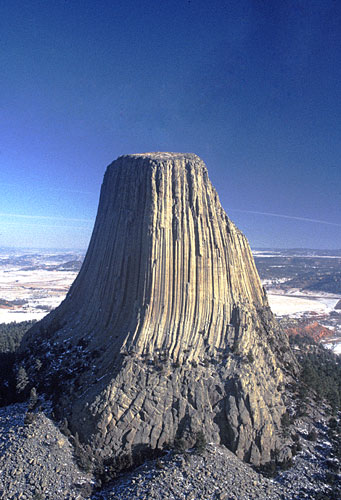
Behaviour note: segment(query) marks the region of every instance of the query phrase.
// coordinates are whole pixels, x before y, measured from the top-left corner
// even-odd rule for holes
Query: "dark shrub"
[[[25,425],[29,425],[35,422],[37,418],[37,414],[31,412],[27,412],[25,416],[24,423]]]
[[[315,428],[313,428],[309,433],[307,437],[308,440],[312,441],[316,441],[318,436],[318,434]]]
[[[250,363],[253,363],[254,361],[254,357],[252,352],[250,351],[252,350],[250,350],[247,355],[247,358]]]
[[[177,453],[183,453],[185,452],[187,448],[187,444],[185,440],[181,438],[176,438],[174,441],[174,451]]]
[[[205,453],[204,452],[206,448],[207,442],[204,434],[203,431],[199,431],[196,435],[195,451],[199,454]]]

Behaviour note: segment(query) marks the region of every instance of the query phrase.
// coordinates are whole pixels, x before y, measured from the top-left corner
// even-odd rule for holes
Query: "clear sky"
[[[121,0],[1,0],[0,9],[0,246],[61,247],[87,248],[96,213],[100,187],[106,166],[119,155],[147,151],[176,151],[197,153],[207,163],[210,177],[228,214],[245,233],[253,247],[286,247],[341,248],[341,2],[337,0]]]

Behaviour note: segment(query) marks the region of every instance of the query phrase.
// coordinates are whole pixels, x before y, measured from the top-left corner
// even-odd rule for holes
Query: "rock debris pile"
[[[16,404],[0,409],[0,499],[7,500],[65,500],[75,500],[83,498],[81,492],[86,490],[91,493],[94,484],[92,476],[79,470],[73,456],[73,447],[65,436],[61,433],[56,425],[42,412],[37,413],[32,423],[25,423],[27,404]]]
[[[91,475],[80,471],[75,461],[71,444],[54,423],[44,413],[38,413],[33,423],[24,424],[27,405],[17,404],[0,409],[0,498],[6,500],[189,500],[298,500],[318,498],[318,494],[324,493],[324,498],[337,499],[337,492],[325,483],[326,471],[325,462],[330,453],[330,447],[324,425],[319,425],[316,443],[302,438],[302,449],[294,459],[294,464],[291,469],[279,472],[271,479],[259,474],[224,447],[219,445],[208,445],[202,455],[198,455],[192,450],[183,454],[177,454],[170,452],[164,457],[147,462],[132,472],[124,474],[114,483],[101,489]],[[308,426],[303,423],[299,425],[303,436],[308,435]]]

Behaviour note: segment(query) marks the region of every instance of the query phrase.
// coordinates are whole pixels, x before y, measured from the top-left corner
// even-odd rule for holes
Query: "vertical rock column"
[[[120,157],[108,167],[104,178],[94,230],[82,268],[63,303],[30,331],[22,346],[37,345],[37,339],[43,334],[61,348],[72,342],[60,363],[76,377],[70,391],[65,391],[59,399],[59,406],[83,439],[91,445],[96,453],[104,457],[126,453],[134,455],[140,447],[159,448],[180,436],[190,439],[203,427],[209,439],[226,444],[242,458],[258,463],[269,460],[271,450],[278,446],[276,431],[284,408],[277,386],[283,376],[268,340],[272,328],[277,328],[269,311],[247,240],[228,218],[208,177],[206,166],[195,154],[147,153]],[[81,374],[72,371],[75,362],[71,346],[86,346],[81,354]],[[256,355],[252,367],[246,358],[251,349]]]

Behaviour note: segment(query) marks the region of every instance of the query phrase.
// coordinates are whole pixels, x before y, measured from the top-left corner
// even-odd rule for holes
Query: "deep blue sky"
[[[212,181],[228,214],[246,234],[253,247],[288,247],[341,248],[341,2],[329,0],[210,0],[124,0],[3,0],[0,5],[0,246],[63,247],[87,248],[96,212],[100,187],[106,166],[120,154],[150,151],[171,151],[194,152],[205,160]]]

